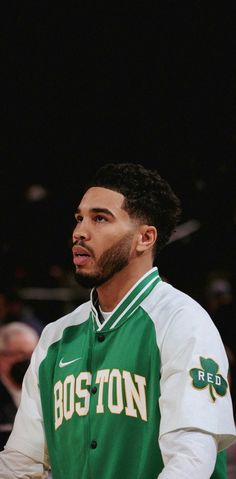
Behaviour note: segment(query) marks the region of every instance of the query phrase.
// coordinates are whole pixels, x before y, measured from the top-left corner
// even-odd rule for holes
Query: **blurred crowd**
[[[16,412],[20,402],[22,381],[29,364],[32,353],[39,339],[39,333],[32,327],[23,322],[11,322],[0,327],[0,396],[1,400],[0,413],[0,450],[2,450],[8,438],[12,428]]]
[[[72,277],[65,275],[61,269],[54,266],[52,272],[54,276],[54,288],[34,288],[20,287],[19,282],[16,288],[0,288],[0,418],[0,450],[3,448],[11,432],[16,412],[19,405],[23,378],[29,364],[32,353],[38,341],[44,327],[48,322],[53,321],[72,310],[82,302],[88,299],[90,292],[77,286]],[[220,274],[215,271],[207,275],[201,294],[201,298],[196,298],[208,312],[220,333],[227,352],[229,363],[229,375],[228,379],[233,400],[235,418],[236,420],[236,335],[235,331],[236,311],[234,288],[226,274]],[[228,450],[228,479],[236,478],[236,448],[233,444]],[[169,281],[167,277],[163,277],[164,281]]]

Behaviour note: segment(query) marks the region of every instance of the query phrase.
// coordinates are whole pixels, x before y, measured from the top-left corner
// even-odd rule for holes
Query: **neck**
[[[108,311],[112,311],[119,303],[127,293],[142,276],[150,270],[153,266],[151,260],[143,264],[133,265],[131,261],[127,266],[117,273],[109,280],[104,284],[97,288],[98,299],[101,308],[104,312]]]

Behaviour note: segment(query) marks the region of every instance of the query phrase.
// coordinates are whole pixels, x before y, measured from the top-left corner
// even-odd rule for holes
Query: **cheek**
[[[132,250],[134,249],[136,244],[136,240],[135,231],[127,228],[124,224],[123,228],[116,227],[111,230],[101,231],[101,234],[98,233],[96,240],[93,245],[91,244],[95,257],[95,259],[99,259],[100,256],[107,250],[119,244],[119,242],[122,247],[126,242],[131,246]]]

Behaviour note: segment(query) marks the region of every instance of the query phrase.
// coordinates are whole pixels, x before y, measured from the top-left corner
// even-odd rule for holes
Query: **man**
[[[37,344],[39,337],[36,331],[31,327],[26,324],[18,322],[14,322],[0,327],[0,408],[0,450],[3,449],[12,429],[14,420],[20,401],[22,381],[25,372],[28,366],[31,355]]]
[[[228,366],[226,355],[219,334],[208,315],[194,300],[161,280],[157,268],[153,267],[154,257],[168,241],[179,216],[179,201],[167,183],[155,172],[133,164],[109,164],[100,169],[86,189],[75,215],[77,223],[73,233],[73,258],[78,284],[92,288],[90,301],[78,307],[75,311],[45,328],[25,378],[21,404],[11,436],[1,457],[0,467],[2,479],[45,477],[42,469],[47,469],[47,449],[53,478],[84,479],[94,478],[109,479],[188,479],[225,478],[225,460],[223,450],[235,440],[235,433],[231,402],[227,380]]]

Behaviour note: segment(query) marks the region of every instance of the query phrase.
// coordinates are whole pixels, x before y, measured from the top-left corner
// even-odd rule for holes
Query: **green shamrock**
[[[193,380],[192,383],[195,388],[199,389],[203,389],[209,387],[210,394],[213,401],[215,402],[216,398],[214,394],[214,390],[219,396],[223,396],[226,394],[228,386],[227,382],[220,373],[218,375],[219,366],[213,359],[200,357],[200,362],[202,369],[198,368],[194,368],[190,370],[190,374]]]

